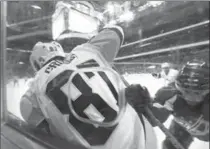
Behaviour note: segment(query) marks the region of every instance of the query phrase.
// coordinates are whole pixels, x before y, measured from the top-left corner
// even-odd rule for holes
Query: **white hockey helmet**
[[[162,70],[163,69],[169,69],[171,66],[171,64],[167,62],[163,63],[161,65]]]
[[[34,71],[38,71],[40,69],[50,60],[56,57],[65,57],[65,54],[63,49],[60,44],[54,41],[47,43],[39,42],[35,44],[34,48],[33,46],[32,54],[30,56],[30,62],[34,70]]]

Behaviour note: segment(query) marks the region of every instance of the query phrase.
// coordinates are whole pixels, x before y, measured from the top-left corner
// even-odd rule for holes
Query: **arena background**
[[[130,83],[141,83],[147,87],[152,95],[164,84],[164,80],[153,78],[151,74],[160,72],[160,65],[165,62],[169,62],[178,68],[184,63],[194,58],[201,59],[209,62],[209,2],[159,2],[149,3],[145,1],[140,3],[134,1],[130,4],[125,4],[125,9],[130,9],[135,15],[132,21],[121,23],[124,27],[125,31],[125,41],[116,58],[114,64]],[[21,119],[19,108],[19,99],[27,89],[34,74],[29,63],[29,58],[33,45],[39,41],[51,41],[53,38],[53,25],[52,16],[55,12],[57,2],[53,1],[34,2],[14,1],[8,1],[7,16],[7,53],[6,67],[7,97],[7,107],[9,112]],[[73,36],[68,36],[59,40],[64,48],[66,53],[70,52],[76,45],[86,42],[94,33],[87,36],[83,33],[73,31],[63,31],[60,35],[69,34],[73,34]],[[99,14],[107,10],[107,2],[91,2],[91,8],[94,7],[95,15],[78,6],[77,11],[82,13],[86,16],[95,17],[99,23],[98,29],[115,17],[116,14],[112,16],[107,15],[105,19],[101,19]],[[208,148],[209,144],[201,141],[195,140],[189,149]],[[159,129],[155,127],[158,137],[160,146],[161,142],[165,137]],[[168,126],[172,117],[166,122],[166,126]],[[125,2],[119,2],[121,5]],[[64,20],[63,26],[66,25]],[[90,7],[88,4],[85,5]]]

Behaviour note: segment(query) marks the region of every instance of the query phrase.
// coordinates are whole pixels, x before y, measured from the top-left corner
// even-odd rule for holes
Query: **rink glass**
[[[126,22],[125,39],[124,45],[119,52],[116,59],[113,63],[120,74],[121,74],[131,83],[140,83],[147,87],[153,97],[158,89],[165,85],[164,80],[152,77],[152,73],[161,73],[161,64],[165,62],[170,62],[178,69],[186,62],[194,58],[209,61],[209,7],[208,2],[181,2],[149,2],[142,7],[135,8],[135,17],[142,18],[135,22]],[[21,1],[1,1],[1,93],[1,122],[13,123],[19,129],[24,130],[27,126],[20,113],[19,106],[20,98],[29,87],[32,80],[35,75],[28,61],[33,45],[40,40],[45,41],[51,40],[50,34],[53,34],[55,38],[64,30],[69,27],[70,20],[65,22],[66,11],[62,11],[55,20],[54,24],[49,24],[52,22],[51,18],[55,10],[56,1],[33,2]],[[79,42],[75,42],[82,36],[74,32],[75,40],[63,40],[66,36],[59,37],[67,53]],[[90,35],[82,34],[83,40],[80,40],[80,44],[87,41]],[[91,14],[91,11],[85,7],[83,7],[82,13]],[[75,26],[77,25],[73,24],[73,28],[78,31]],[[60,30],[50,30],[57,27]],[[89,30],[94,29],[90,24]],[[78,16],[80,11],[76,11]],[[97,21],[93,24],[97,26]],[[62,27],[58,26],[61,22]],[[95,20],[93,17],[89,20]],[[101,20],[106,23],[107,20]],[[85,29],[85,25],[84,27],[79,29]]]

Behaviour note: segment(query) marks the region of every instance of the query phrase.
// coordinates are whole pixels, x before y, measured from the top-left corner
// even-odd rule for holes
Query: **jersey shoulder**
[[[169,87],[164,87],[160,89],[159,89],[155,95],[155,100],[154,98],[155,102],[156,102],[162,105],[164,105],[166,101],[167,101],[174,97],[175,96],[180,94],[176,88],[175,87],[167,86]]]

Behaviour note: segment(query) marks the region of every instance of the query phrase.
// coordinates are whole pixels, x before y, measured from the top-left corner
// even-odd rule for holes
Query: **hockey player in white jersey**
[[[157,78],[159,79],[160,78],[164,80],[164,86],[174,86],[174,83],[179,71],[178,70],[176,67],[178,67],[166,62],[164,63],[162,63],[161,68],[161,72],[159,73],[153,73],[152,75]]]
[[[68,141],[76,142],[88,148],[107,149],[156,149],[156,138],[152,127],[143,116],[139,116],[131,106],[126,102],[125,87],[119,75],[112,69],[110,64],[114,59],[123,41],[124,36],[123,31],[119,26],[107,26],[96,36],[86,43],[76,47],[66,57],[61,46],[57,42],[45,43],[39,42],[34,46],[33,51],[30,57],[30,61],[32,66],[37,72],[34,80],[30,88],[22,98],[20,106],[22,115],[26,122],[35,128],[45,128],[52,134]]]

